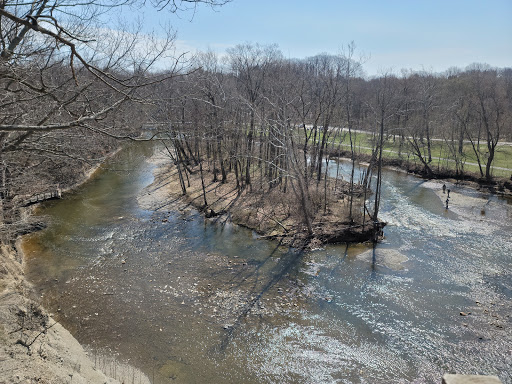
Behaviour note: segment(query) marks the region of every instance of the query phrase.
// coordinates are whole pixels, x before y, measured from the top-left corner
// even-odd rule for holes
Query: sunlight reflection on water
[[[96,349],[110,348],[146,371],[156,382],[263,383],[438,382],[443,372],[459,371],[498,374],[506,384],[512,380],[505,367],[510,363],[511,323],[512,294],[510,288],[512,247],[509,224],[502,222],[502,217],[509,217],[512,206],[493,198],[491,212],[500,212],[496,220],[488,213],[483,221],[466,206],[447,213],[435,191],[436,185],[393,171],[385,171],[382,217],[387,223],[384,241],[373,251],[370,246],[331,246],[305,255],[262,240],[243,228],[212,224],[194,213],[150,212],[137,209],[135,197],[150,180],[151,166],[142,160],[151,151],[134,149],[118,161],[132,170],[128,172],[105,172],[68,199],[50,204],[41,212],[54,218],[48,230],[32,235],[26,240],[27,274],[43,297],[43,302],[81,341]],[[459,313],[464,310],[473,314],[463,319]],[[84,201],[87,208],[76,208]]]

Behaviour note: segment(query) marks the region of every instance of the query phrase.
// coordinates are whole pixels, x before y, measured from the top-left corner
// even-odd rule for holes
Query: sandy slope
[[[30,294],[30,286],[24,279],[21,261],[13,249],[6,246],[1,246],[0,255],[0,383],[118,383],[119,381],[106,377],[102,372],[94,368],[94,363],[90,360],[82,347],[75,338],[33,301],[28,298]],[[31,346],[27,347],[21,344],[19,340]]]

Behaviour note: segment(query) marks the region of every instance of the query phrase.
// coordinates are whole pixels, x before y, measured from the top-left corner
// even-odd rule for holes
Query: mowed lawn
[[[443,140],[434,139],[431,143],[432,169],[445,168],[455,170],[456,166],[455,157],[452,150],[458,151],[458,143],[455,143],[454,150],[451,143]],[[507,144],[505,145],[498,145],[495,152],[495,156],[492,163],[492,175],[496,177],[501,177],[510,178],[512,174],[512,145]],[[383,155],[385,158],[394,159],[402,158],[420,164],[420,160],[414,155],[408,139],[407,138],[400,149],[399,137],[390,135],[385,142]],[[465,142],[463,148],[462,155],[457,154],[465,172],[480,174],[478,164],[477,157],[470,142]],[[373,135],[368,133],[360,132],[353,132],[353,143],[357,153],[370,154],[373,146]],[[346,150],[350,148],[350,142],[348,132],[344,131],[340,136],[339,132],[335,137],[332,133],[328,142],[335,148],[341,143],[342,148]],[[487,161],[487,147],[485,141],[480,141],[479,156],[484,174]],[[427,152],[426,140],[421,150],[425,157]]]

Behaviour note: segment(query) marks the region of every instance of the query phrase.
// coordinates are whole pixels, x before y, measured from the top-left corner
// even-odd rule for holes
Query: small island
[[[358,184],[351,187],[349,182],[329,176],[320,182],[313,181],[307,185],[288,179],[281,186],[268,183],[265,178],[261,178],[262,170],[254,169],[251,186],[244,188],[237,187],[236,174],[232,171],[226,173],[224,181],[216,177],[217,170],[209,163],[186,167],[170,162],[163,152],[158,158],[159,167],[156,172],[152,190],[162,189],[160,199],[166,199],[178,203],[179,207],[191,206],[203,213],[205,217],[222,224],[229,221],[253,230],[264,238],[279,240],[282,244],[297,248],[306,248],[310,249],[329,243],[354,242],[363,242],[377,240],[382,234],[383,222],[374,223],[368,213],[363,216],[364,201],[371,196],[371,191]],[[351,166],[348,160],[343,166]]]

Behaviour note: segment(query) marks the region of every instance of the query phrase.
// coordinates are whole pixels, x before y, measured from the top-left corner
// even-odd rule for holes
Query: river
[[[512,383],[512,267],[512,202],[451,184],[451,209],[445,210],[440,182],[428,182],[398,171],[384,170],[381,218],[387,222],[384,240],[374,248],[366,245],[337,245],[306,253],[288,249],[274,242],[259,239],[252,231],[229,224],[206,220],[193,210],[160,209],[156,211],[139,208],[137,196],[150,193],[154,165],[147,161],[155,149],[149,145],[134,145],[120,152],[94,178],[61,200],[46,203],[37,213],[48,217],[49,228],[25,237],[26,275],[34,284],[44,306],[89,349],[113,354],[143,370],[154,383],[438,383],[443,373],[495,374],[505,383]],[[347,172],[347,163],[342,163],[343,172]]]

